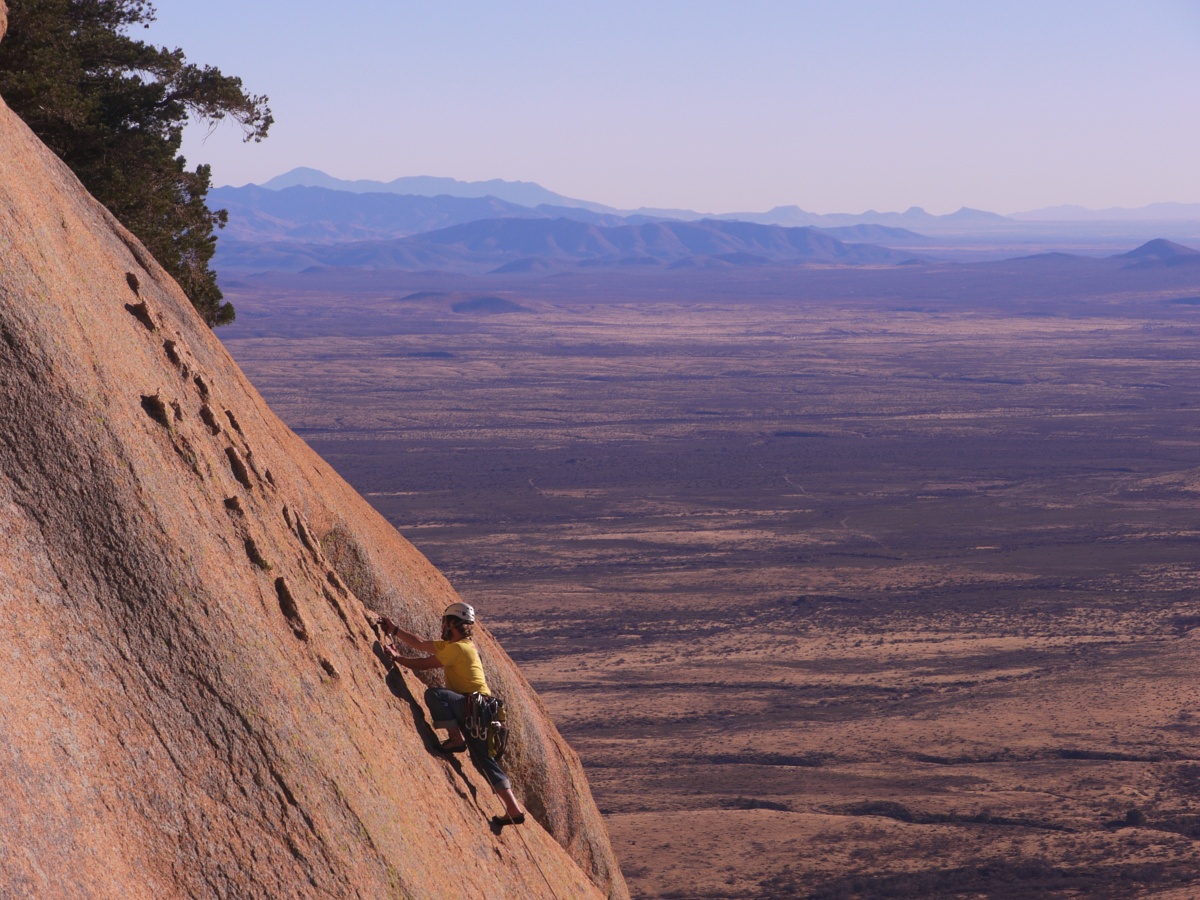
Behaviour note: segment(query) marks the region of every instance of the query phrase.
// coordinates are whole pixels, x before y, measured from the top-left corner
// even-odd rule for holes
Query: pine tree
[[[227,117],[241,125],[245,141],[262,141],[273,121],[266,97],[246,94],[239,78],[226,76],[215,68],[187,63],[182,50],[151,46],[128,35],[129,29],[154,22],[155,11],[149,0],[8,0],[8,32],[0,44],[0,96],[76,174],[87,189],[148,247],[158,261],[176,279],[209,326],[233,322],[234,307],[223,299],[210,264],[216,245],[215,229],[225,225],[226,211],[211,211],[205,203],[212,172],[206,164],[189,170],[180,150],[184,125],[192,119],[215,125]]]

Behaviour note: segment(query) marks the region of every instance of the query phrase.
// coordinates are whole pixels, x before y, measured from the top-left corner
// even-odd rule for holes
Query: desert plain
[[[584,764],[634,896],[643,897],[1194,896],[1200,872],[1200,265],[1102,265],[1050,257],[1015,262],[852,269],[594,270],[483,276],[330,270],[243,277],[225,285],[240,318],[218,334],[276,412],[445,573],[522,668]]]

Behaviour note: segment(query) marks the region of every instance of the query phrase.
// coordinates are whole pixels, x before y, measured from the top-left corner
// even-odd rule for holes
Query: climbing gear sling
[[[486,743],[490,757],[499,760],[506,750],[508,739],[507,715],[504,700],[476,692],[465,696],[464,730],[475,739]]]

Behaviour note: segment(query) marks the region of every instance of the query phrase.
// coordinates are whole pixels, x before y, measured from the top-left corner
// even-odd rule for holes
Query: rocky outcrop
[[[509,769],[536,822],[494,835],[486,820],[502,808],[472,767],[436,754],[420,699],[424,685],[410,672],[388,674],[372,653],[371,608],[429,634],[454,591],[441,575],[272,414],[166,273],[6,108],[0,106],[0,896],[141,897],[623,897],[628,895],[576,756],[558,735],[533,691],[485,628],[478,642],[492,682],[509,700],[514,726]]]

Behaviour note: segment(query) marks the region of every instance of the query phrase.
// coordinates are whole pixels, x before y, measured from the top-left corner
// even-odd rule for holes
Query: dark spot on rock
[[[314,543],[302,519],[296,518],[296,530],[299,537],[304,546],[311,552],[316,552]]]
[[[204,380],[200,375],[196,375],[193,380],[202,398],[206,400],[209,396],[210,391],[208,386]]]
[[[265,470],[265,476],[267,481],[273,486],[277,485],[269,468]]]
[[[282,576],[275,580],[275,586],[281,611],[287,620],[297,638],[308,641],[308,633],[300,614],[298,607],[286,581]]]
[[[231,425],[238,434],[242,434],[242,430],[237,419],[232,411],[226,410],[225,413]]]
[[[340,674],[332,662],[323,656],[319,658],[319,660],[321,666],[328,675],[332,678],[339,678]]]
[[[282,510],[283,517],[289,529],[294,529],[293,521],[291,513],[288,507],[285,505]]]
[[[174,419],[177,421],[183,421],[183,413],[181,405],[178,401],[172,401],[170,405],[173,411]]]
[[[263,557],[260,552],[254,539],[247,536],[244,541],[244,545],[247,556],[251,563],[264,571],[270,571],[271,566]]]
[[[242,514],[243,510],[239,498],[235,495],[224,500],[224,507],[231,512]]]
[[[311,554],[314,560],[323,565],[325,564],[323,551],[319,541],[315,535],[302,517],[295,515],[295,530],[303,545]]]
[[[153,261],[143,246],[129,233],[118,235],[138,264],[142,268],[148,271],[153,263]]]
[[[14,352],[18,350],[18,342],[16,337],[7,326],[0,325],[0,339],[2,339],[4,344],[9,350]]]
[[[200,410],[200,416],[203,422],[213,435],[217,435],[221,432],[221,428],[212,409],[205,403]]]
[[[252,450],[246,449],[245,458],[249,468],[257,478],[261,481],[263,480],[261,473],[260,473]]]
[[[158,394],[144,395],[140,398],[142,407],[149,416],[160,425],[169,429],[171,428],[171,421],[170,416],[167,411],[167,405]]]
[[[164,342],[164,350],[171,363],[178,367],[182,365],[182,359],[178,352],[177,343],[171,339]]]
[[[125,304],[125,309],[142,323],[146,328],[152,332],[156,331],[157,327],[149,310],[145,302],[135,304]]]
[[[178,454],[189,466],[195,475],[203,477],[199,458],[191,444],[184,436],[178,434],[175,449]]]
[[[251,484],[248,471],[245,464],[235,448],[231,447],[227,447],[225,451],[233,474],[235,478],[240,484],[247,489],[251,489]]]
[[[126,272],[126,280],[128,285],[135,295],[139,295],[140,284],[139,280],[135,274],[131,272]]]
[[[322,591],[323,595],[327,601],[333,608],[349,632],[351,630],[349,620],[344,610],[336,597],[328,588],[322,587]]]

